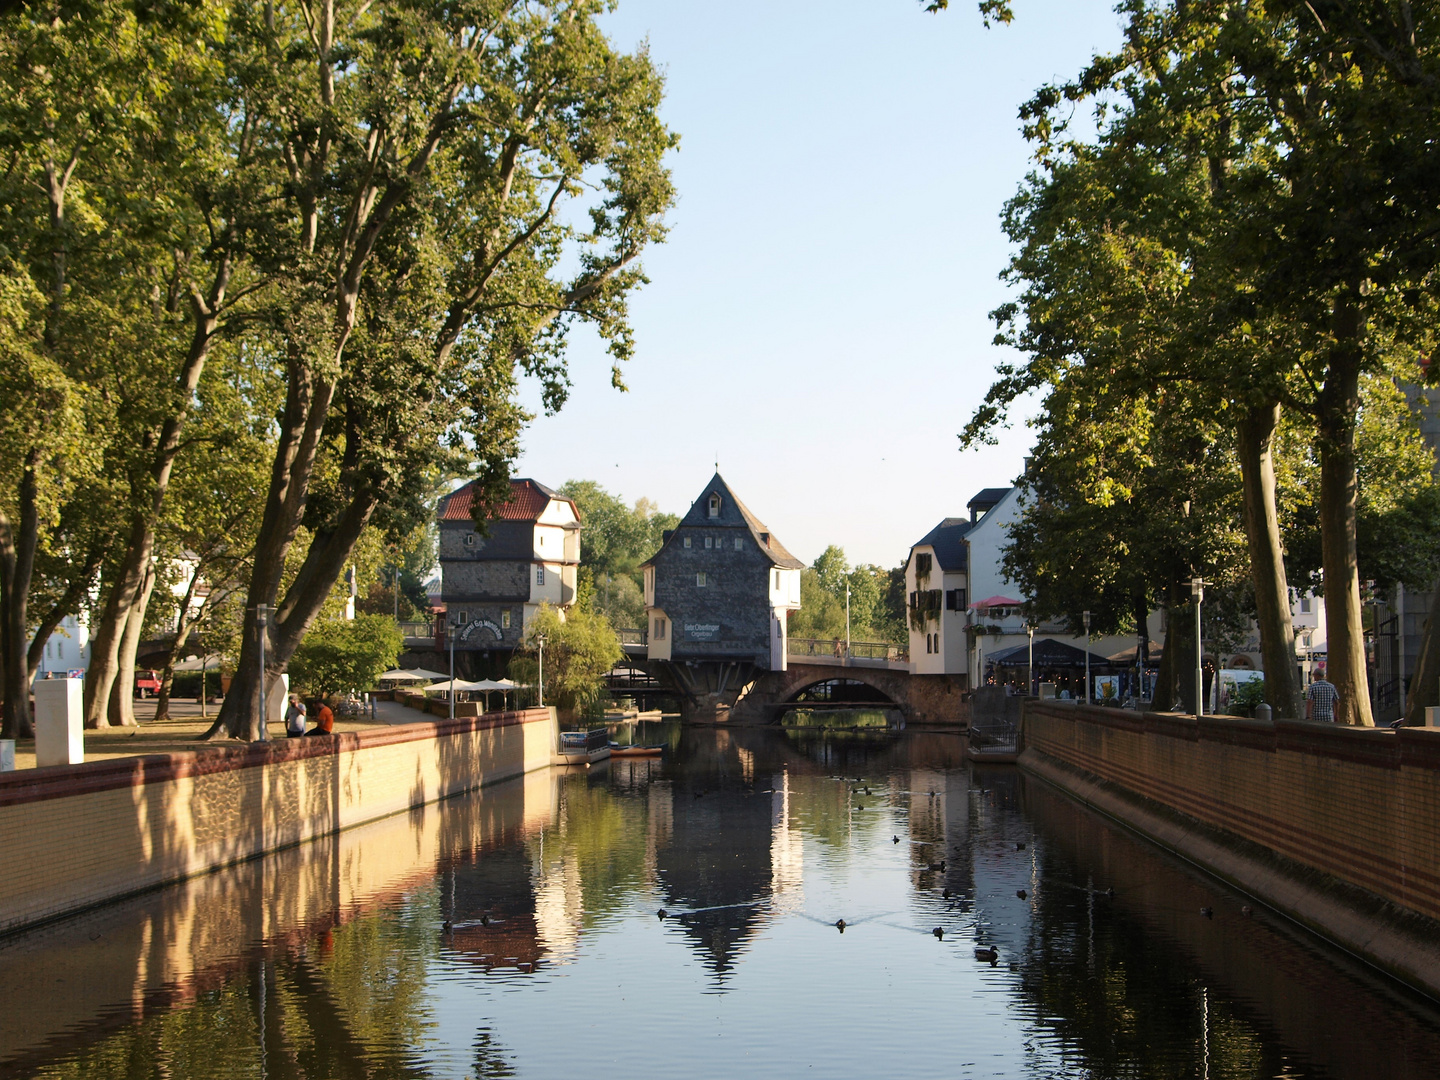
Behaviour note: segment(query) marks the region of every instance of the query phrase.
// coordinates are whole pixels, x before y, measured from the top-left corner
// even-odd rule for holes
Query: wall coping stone
[[[98,760],[93,762],[20,770],[0,775],[0,806],[15,805],[218,773],[316,757],[337,756],[376,747],[421,740],[430,740],[493,728],[548,721],[548,710],[538,708],[381,727],[365,731],[337,733],[328,737],[287,738],[234,746],[203,746],[194,751]]]

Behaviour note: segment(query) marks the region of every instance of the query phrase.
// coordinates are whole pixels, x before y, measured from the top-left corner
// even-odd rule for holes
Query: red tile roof
[[[580,515],[572,500],[558,495],[551,489],[531,479],[524,478],[511,480],[511,497],[492,514],[492,520],[534,521],[538,519],[552,499],[569,503],[575,510],[577,521]],[[474,482],[461,487],[439,501],[438,521],[470,521],[474,492]]]

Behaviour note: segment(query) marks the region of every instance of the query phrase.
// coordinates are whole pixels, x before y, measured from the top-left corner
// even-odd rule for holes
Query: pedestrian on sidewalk
[[[1320,674],[1309,686],[1306,693],[1306,719],[1333,723],[1335,719],[1335,706],[1338,700],[1338,690]]]

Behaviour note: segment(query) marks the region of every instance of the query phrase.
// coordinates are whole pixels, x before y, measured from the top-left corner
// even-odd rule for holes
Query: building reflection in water
[[[902,989],[886,997],[854,993],[855,1009],[981,1009],[999,999],[986,1022],[1018,1033],[1009,1075],[1178,1076],[1440,1076],[1440,1030],[1433,1010],[1262,914],[1241,918],[1234,897],[1012,769],[960,767],[960,740],[942,735],[757,729],[661,729],[636,741],[667,741],[668,758],[619,760],[588,772],[540,773],[9,940],[0,951],[0,994],[9,1002],[0,1033],[0,1075],[135,1077],[237,1075],[296,1078],[503,1076],[524,1071],[520,1014],[496,1020],[498,991],[523,991],[540,1013],[564,983],[604,1014],[604,988],[621,979],[598,962],[643,952],[647,986],[663,967],[679,993],[659,991],[633,1014],[691,1008],[698,994],[730,993],[729,1009],[766,993],[744,970],[767,970],[822,922],[834,965],[842,945],[871,975],[895,953],[912,956]],[[856,931],[836,941],[832,912],[810,907],[846,903]],[[973,943],[997,946],[995,967],[973,960]],[[920,1072],[949,1060],[925,1057],[927,1042],[913,1049]],[[650,1038],[691,1039],[688,1020]],[[961,1038],[963,1016],[932,1040]]]

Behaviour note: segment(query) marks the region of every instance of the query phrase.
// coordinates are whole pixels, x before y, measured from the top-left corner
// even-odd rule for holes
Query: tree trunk
[[[118,671],[111,690],[109,714],[110,722],[118,726],[137,726],[133,707],[135,676],[135,662],[149,600],[157,578],[153,562],[147,569],[139,597],[131,609],[120,644]]]
[[[274,609],[288,552],[303,518],[310,477],[335,389],[335,382],[318,378],[295,349],[287,365],[287,396],[263,517],[260,526],[248,590],[240,654],[230,688],[213,725],[202,738],[217,738],[223,729],[230,737],[252,740],[262,737],[262,704],[271,684],[283,673],[290,654],[281,658],[276,646],[279,613]],[[270,609],[267,630],[265,672],[257,681],[259,640],[254,613],[260,604]]]
[[[120,642],[149,571],[154,549],[155,529],[180,447],[180,436],[214,338],[228,285],[231,258],[225,254],[218,263],[208,299],[193,298],[191,341],[176,377],[176,409],[161,423],[145,473],[145,487],[140,489],[132,482],[133,515],[126,552],[92,646],[92,658],[85,685],[85,722],[87,727],[106,727],[106,708],[120,665]]]
[[[112,718],[109,710],[113,688],[120,673],[120,649],[131,615],[143,588],[153,549],[154,531],[146,515],[137,511],[132,519],[129,539],[124,556],[108,595],[100,621],[92,638],[91,655],[84,686],[84,724],[86,728],[102,728],[121,722],[118,716]]]
[[[1440,581],[1436,581],[1429,616],[1425,621],[1415,665],[1408,689],[1404,718],[1405,726],[1424,726],[1426,707],[1440,706]]]
[[[26,460],[18,491],[19,518],[17,531],[5,515],[0,514],[0,645],[3,649],[0,668],[3,678],[3,709],[0,713],[0,738],[22,738],[34,735],[29,700],[30,688],[27,658],[27,606],[39,535],[38,489],[36,472],[40,465],[39,452],[31,451]]]
[[[1338,690],[1335,723],[1373,727],[1367,674],[1356,549],[1357,479],[1354,445],[1356,417],[1359,409],[1360,313],[1351,299],[1337,300],[1335,312],[1335,345],[1329,358],[1325,384],[1320,395],[1319,436],[1320,476],[1320,517],[1327,630],[1327,678]]]
[[[1238,445],[1243,484],[1244,514],[1265,678],[1265,697],[1277,716],[1294,717],[1301,715],[1296,684],[1294,642],[1290,600],[1279,530],[1272,442],[1280,419],[1280,406],[1276,403],[1251,408],[1240,423]]]
[[[1154,711],[1168,712],[1174,710],[1175,700],[1174,686],[1175,652],[1178,645],[1175,624],[1175,605],[1165,607],[1165,638],[1155,686],[1152,696],[1152,707]]]
[[[71,578],[65,592],[39,620],[27,654],[28,680],[32,685],[44,655],[44,648],[49,639],[67,616],[76,614],[98,571],[103,557],[103,548],[98,546],[89,553],[81,570]]]

